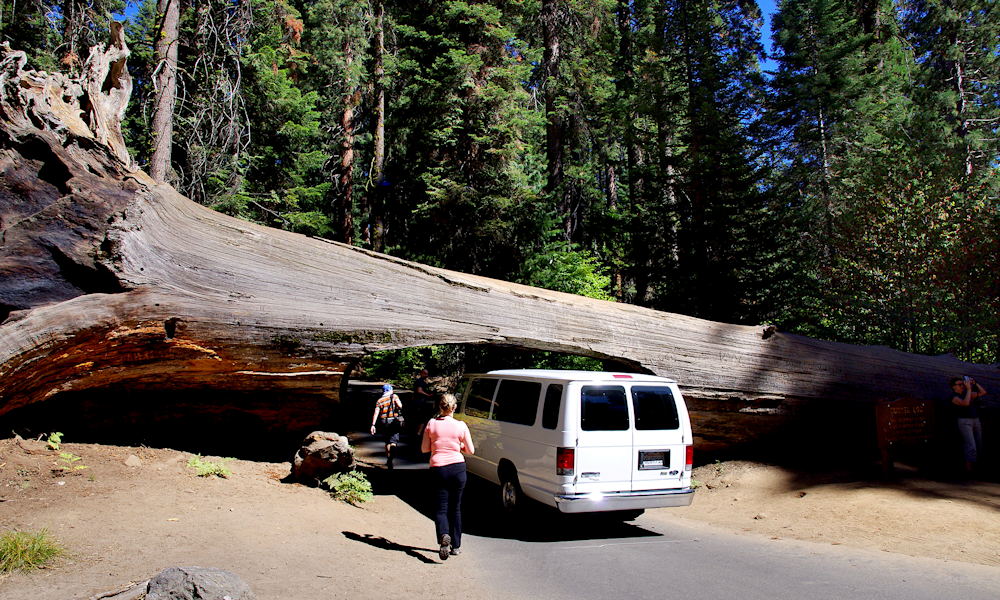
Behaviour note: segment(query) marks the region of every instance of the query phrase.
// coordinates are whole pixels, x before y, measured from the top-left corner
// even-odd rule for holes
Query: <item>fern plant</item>
[[[56,469],[65,473],[72,472],[89,468],[87,465],[77,464],[83,458],[70,452],[59,452],[59,460]]]
[[[46,438],[46,443],[49,449],[57,451],[60,449],[63,433],[61,432],[53,432],[48,434]]]
[[[225,465],[230,461],[234,460],[234,458],[224,458],[218,463],[204,460],[200,453],[191,457],[188,462],[187,466],[196,470],[197,477],[208,477],[215,476],[223,478],[228,478],[232,473]]]
[[[357,505],[373,499],[372,486],[363,473],[356,470],[332,475],[321,482],[329,489],[330,494],[334,499]]]

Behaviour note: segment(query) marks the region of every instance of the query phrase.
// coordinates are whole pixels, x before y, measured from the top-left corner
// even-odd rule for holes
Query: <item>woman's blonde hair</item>
[[[454,412],[457,407],[457,398],[452,393],[445,393],[439,396],[438,403],[439,412],[446,413]]]

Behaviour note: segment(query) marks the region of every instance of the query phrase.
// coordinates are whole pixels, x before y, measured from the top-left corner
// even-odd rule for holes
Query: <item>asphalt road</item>
[[[525,534],[471,536],[463,543],[493,589],[504,590],[500,597],[562,599],[657,598],[769,600],[786,599],[838,599],[851,598],[916,600],[949,598],[967,600],[1000,599],[1000,569],[962,563],[924,559],[817,544],[739,535],[701,525],[671,523],[663,508],[654,515],[640,517],[633,524],[607,523],[592,519],[577,521],[554,514],[529,520]]]
[[[1000,598],[1000,569],[953,561],[920,558],[813,543],[738,534],[698,523],[671,520],[669,508],[650,511],[632,523],[624,523],[589,515],[563,515],[541,506],[513,521],[499,515],[497,503],[498,488],[471,476],[464,505],[464,554],[451,560],[467,562],[485,589],[497,590],[496,598],[584,599],[662,599],[667,598],[765,600],[799,599],[958,600],[995,600]],[[426,465],[416,455],[411,462],[402,457],[396,471],[384,479],[396,495],[430,518],[424,483]],[[380,446],[374,440],[356,439],[375,463],[381,465]]]

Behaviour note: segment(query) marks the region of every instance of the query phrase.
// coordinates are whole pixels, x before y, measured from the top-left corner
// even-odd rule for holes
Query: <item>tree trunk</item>
[[[150,162],[150,174],[157,182],[164,182],[170,169],[172,150],[173,118],[176,90],[176,79],[178,62],[179,10],[180,0],[159,0],[157,9],[161,24],[159,34],[156,39],[155,48],[157,63],[155,108],[152,120],[152,130],[154,147]]]
[[[353,220],[354,204],[353,200],[354,143],[355,132],[354,111],[359,101],[360,92],[356,89],[349,72],[354,59],[353,50],[353,42],[349,35],[345,41],[343,47],[346,65],[345,72],[346,91],[341,119],[343,138],[341,144],[341,160],[337,188],[340,193],[337,210],[339,220],[338,224],[342,241],[348,244],[353,244],[354,234],[354,224]]]
[[[84,22],[83,7],[75,0],[64,0],[62,4],[63,38],[66,49],[60,61],[64,68],[71,72],[76,72],[81,62],[80,51],[80,40]]]
[[[384,3],[377,0],[375,8],[376,23],[375,28],[375,56],[374,79],[375,114],[374,149],[372,173],[373,186],[370,192],[369,208],[370,212],[368,235],[373,249],[381,251],[384,245],[384,200],[385,122],[385,109],[384,56],[385,52],[384,35]]]
[[[559,86],[559,65],[561,57],[560,34],[562,18],[558,0],[542,0],[541,21],[544,47],[542,64],[544,75],[544,104],[546,120],[546,152],[547,178],[544,192],[555,199],[561,213],[566,240],[571,239],[572,229],[572,217],[565,198],[563,164],[565,122],[557,105]]]
[[[128,71],[112,68],[123,47],[92,49],[87,81],[24,71],[25,54],[7,52],[0,65],[0,173],[0,219],[3,241],[0,258],[0,415],[66,392],[124,386],[131,390],[235,390],[323,396],[335,400],[354,362],[372,351],[440,344],[487,344],[570,353],[617,361],[632,369],[675,377],[686,394],[702,448],[742,441],[792,422],[802,431],[800,416],[819,406],[843,416],[845,402],[909,395],[926,398],[947,391],[946,376],[972,374],[988,389],[1000,389],[997,368],[967,364],[950,357],[927,357],[881,348],[824,342],[761,327],[730,325],[519,285],[425,266],[342,244],[268,228],[216,213],[187,199],[116,157],[112,150],[121,138],[98,144],[94,128],[118,112],[81,118],[80,106],[117,109],[107,96],[122,87]]]

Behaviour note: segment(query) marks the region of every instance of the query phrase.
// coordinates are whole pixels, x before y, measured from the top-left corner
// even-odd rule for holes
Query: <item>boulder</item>
[[[151,579],[148,584],[145,600],[255,600],[255,596],[246,583],[236,574],[220,569],[193,566],[195,567],[171,567],[162,571]]]
[[[296,453],[292,462],[290,480],[310,483],[321,481],[331,475],[351,470],[355,466],[354,454],[347,438],[336,433],[319,431],[315,431],[306,436],[300,448]]]

